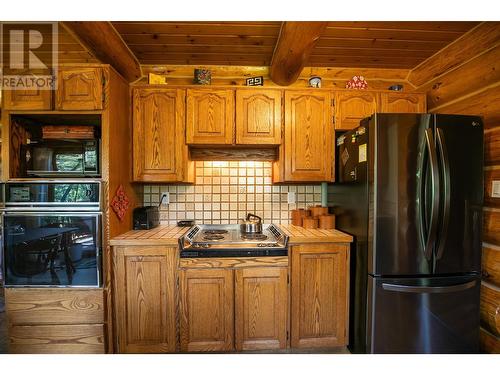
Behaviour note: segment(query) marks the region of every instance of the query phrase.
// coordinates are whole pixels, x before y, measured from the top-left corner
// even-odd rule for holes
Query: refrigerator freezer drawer
[[[471,276],[392,279],[368,276],[368,321],[367,338],[368,352],[375,353],[477,353],[479,349],[479,304],[480,278],[476,275]]]

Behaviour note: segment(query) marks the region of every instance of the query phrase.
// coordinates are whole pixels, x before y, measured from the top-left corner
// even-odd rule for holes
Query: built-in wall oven
[[[2,211],[2,238],[1,243],[4,284],[8,287],[40,287],[49,286],[80,287],[101,286],[101,223],[102,217],[100,201],[101,185],[99,181],[75,181],[69,180],[62,182],[45,181],[27,182],[10,182],[3,184],[4,204]]]

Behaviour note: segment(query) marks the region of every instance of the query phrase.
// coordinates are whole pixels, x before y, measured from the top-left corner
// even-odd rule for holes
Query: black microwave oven
[[[21,147],[21,164],[25,177],[100,177],[100,141],[97,139],[61,139],[59,140],[43,140],[30,143]]]

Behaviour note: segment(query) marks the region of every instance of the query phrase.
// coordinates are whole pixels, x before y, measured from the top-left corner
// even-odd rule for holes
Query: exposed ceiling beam
[[[110,22],[104,21],[86,22],[88,21],[72,21],[70,22],[63,22],[63,26],[72,34],[77,37],[84,46],[98,59],[103,63],[110,65],[129,82],[133,82],[142,77],[140,64],[136,57],[131,51]]]
[[[271,63],[270,74],[272,81],[279,85],[286,86],[295,82],[308,62],[311,53],[317,41],[329,22],[298,22],[283,22],[280,32],[274,51]]]

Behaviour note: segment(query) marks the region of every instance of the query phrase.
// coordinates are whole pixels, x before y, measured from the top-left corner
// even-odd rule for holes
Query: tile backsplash
[[[158,205],[162,192],[169,192],[170,204],[160,207],[160,219],[163,224],[175,224],[178,220],[189,219],[194,219],[197,223],[216,224],[238,223],[238,220],[244,218],[248,211],[262,217],[265,223],[275,223],[288,224],[290,220],[290,210],[297,208],[303,208],[321,203],[321,185],[272,185],[272,162],[242,161],[196,161],[196,181],[194,185],[143,185],[143,205]],[[288,204],[288,192],[295,192],[296,203]]]

